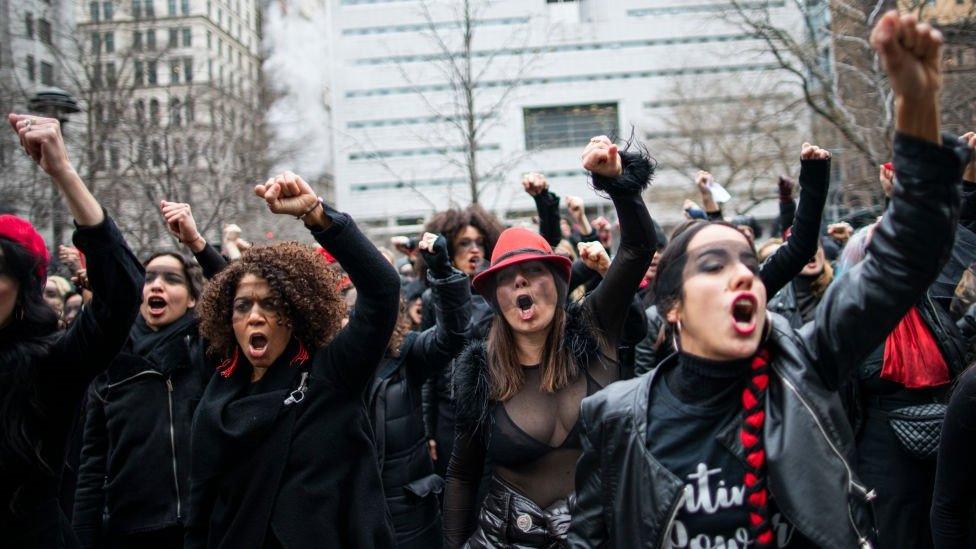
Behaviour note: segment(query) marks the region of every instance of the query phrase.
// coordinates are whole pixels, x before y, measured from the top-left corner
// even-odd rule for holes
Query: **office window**
[[[184,80],[187,84],[193,81],[193,59],[189,57],[183,59],[183,72]]]
[[[186,114],[186,119],[187,123],[193,122],[195,119],[195,108],[193,99],[188,96],[185,102]]]
[[[90,36],[91,42],[91,49],[92,53],[96,54],[100,53],[101,49],[101,34],[97,32],[92,32]]]
[[[140,99],[135,102],[135,117],[137,122],[141,125],[145,123],[146,111],[145,100]]]
[[[96,22],[100,21],[100,7],[98,1],[94,1],[89,3],[89,16],[92,22]]]
[[[168,0],[168,15],[172,16],[176,16],[177,14],[177,9],[176,0]]]
[[[208,30],[206,34],[207,38],[207,47],[208,51],[212,49],[212,31]]]
[[[144,12],[147,18],[155,18],[154,0],[144,0]]]
[[[182,45],[185,47],[191,47],[192,43],[192,29],[188,27],[182,29]]]
[[[143,35],[142,31],[133,31],[132,42],[132,49],[136,51],[141,51],[143,48]]]
[[[42,84],[48,86],[54,86],[54,68],[52,64],[42,61],[41,60],[40,67],[40,79]]]
[[[169,104],[169,125],[171,126],[178,127],[182,125],[182,108],[180,100],[177,98],[171,98]]]
[[[131,5],[131,11],[133,19],[137,20],[142,17],[142,0],[132,0]]]
[[[149,125],[157,125],[159,121],[159,117],[160,113],[159,108],[159,103],[157,99],[154,98],[150,100],[149,107]]]
[[[189,0],[181,0],[181,11],[183,15],[189,15],[190,11]]]
[[[45,44],[50,45],[52,44],[52,30],[51,23],[45,19],[38,19],[38,33],[40,41]]]
[[[169,83],[171,84],[175,84],[179,83],[180,68],[180,64],[179,60],[170,60],[169,65],[170,70]]]
[[[109,62],[105,64],[105,72],[107,84],[110,86],[114,86],[116,83],[116,66],[114,62]]]
[[[103,43],[104,41],[105,51],[108,53],[114,53],[114,32],[105,32]]]
[[[178,47],[179,30],[176,28],[169,28],[168,31],[168,48],[174,48]]]
[[[34,38],[34,21],[33,14],[29,12],[25,14],[25,33],[27,38],[32,39]]]
[[[157,61],[148,61],[146,71],[147,80],[148,84],[153,85],[158,84],[157,69]]]
[[[145,34],[146,42],[146,46],[148,50],[153,51],[156,49],[156,29],[148,29]]]
[[[524,121],[526,149],[577,147],[595,135],[609,135],[616,134],[618,130],[618,112],[617,103],[598,104],[524,109]]]
[[[111,1],[105,1],[102,3],[104,19],[107,21],[113,20],[114,16],[114,3]]]
[[[152,141],[152,164],[155,168],[161,166],[163,162],[162,151],[159,141]]]
[[[36,70],[35,59],[31,54],[26,57],[26,66],[28,78],[29,81],[34,82],[36,81]]]
[[[141,60],[135,60],[133,66],[133,73],[134,81],[135,85],[140,86],[144,85],[145,81],[145,66]]]

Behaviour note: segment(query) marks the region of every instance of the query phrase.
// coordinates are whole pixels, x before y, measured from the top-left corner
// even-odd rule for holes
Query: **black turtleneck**
[[[820,300],[813,292],[812,285],[820,275],[810,276],[799,275],[793,280],[794,288],[794,293],[797,306],[797,311],[801,317],[803,324],[813,320],[814,313]]]
[[[737,398],[749,371],[749,359],[733,361],[714,361],[681,352],[676,366],[664,372],[664,382],[671,393],[682,403],[709,407],[715,404],[720,404]]]
[[[662,377],[651,385],[648,410],[647,447],[654,459],[677,477],[685,486],[670,540],[674,547],[689,546],[689,539],[702,546],[723,546],[733,539],[739,547],[749,545],[748,510],[742,499],[745,467],[738,438],[742,417],[741,395],[749,374],[749,359],[734,361],[713,361],[681,353],[674,365],[662,372]],[[802,547],[801,536],[778,512],[772,501],[770,507],[777,547]]]

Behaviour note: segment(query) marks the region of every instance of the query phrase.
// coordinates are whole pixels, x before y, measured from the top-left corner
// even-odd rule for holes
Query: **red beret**
[[[49,262],[49,253],[44,240],[29,221],[13,215],[5,214],[0,216],[0,238],[8,239],[24,248],[36,261],[37,274],[43,285],[46,280],[47,269]]]

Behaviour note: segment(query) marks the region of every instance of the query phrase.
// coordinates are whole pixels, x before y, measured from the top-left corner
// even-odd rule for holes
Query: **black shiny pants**
[[[570,526],[569,499],[559,500],[545,509],[541,508],[510,485],[493,475],[478,517],[479,527],[463,547],[470,549],[493,548],[504,548],[519,549],[539,548],[554,549],[567,547],[567,534]]]

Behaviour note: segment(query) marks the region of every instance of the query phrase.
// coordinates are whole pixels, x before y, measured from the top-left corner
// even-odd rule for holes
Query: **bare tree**
[[[759,38],[765,50],[772,53],[779,65],[795,77],[801,88],[804,100],[816,116],[826,145],[837,148],[829,136],[837,136],[841,151],[843,183],[840,194],[843,201],[866,204],[877,203],[881,198],[876,181],[877,165],[891,159],[891,138],[893,131],[893,96],[879,61],[868,40],[870,30],[879,16],[895,4],[890,0],[787,0],[802,16],[799,21],[778,19],[774,12],[775,2],[762,3],[730,0],[731,8],[724,16]],[[948,8],[950,12],[932,12],[929,3],[919,0],[902,0],[897,6],[904,11],[915,11],[922,19],[933,19],[946,28],[949,71],[944,92],[944,127],[958,131],[973,124],[972,86],[976,81],[972,70],[959,61],[971,59],[976,52],[973,30],[976,19],[976,3]],[[970,52],[966,55],[955,53],[960,50]]]
[[[796,170],[800,144],[804,139],[797,130],[802,105],[794,95],[772,87],[762,88],[743,81],[733,81],[727,77],[713,83],[698,81],[693,84],[677,81],[670,94],[658,102],[660,107],[668,109],[664,130],[648,134],[649,145],[663,165],[687,170],[691,179],[699,169],[713,172],[723,185],[735,194],[737,213],[746,213],[765,201],[776,198],[775,182],[778,174],[788,174]]]
[[[436,134],[436,142],[431,135],[416,133],[415,137],[435,151],[444,163],[444,167],[458,174],[465,181],[470,202],[478,203],[487,187],[498,183],[504,175],[526,155],[507,156],[492,162],[487,161],[485,136],[502,120],[501,114],[522,85],[526,76],[546,50],[546,46],[530,45],[533,30],[527,25],[515,25],[503,48],[478,49],[476,37],[486,11],[493,3],[489,0],[460,0],[452,3],[450,20],[445,21],[438,18],[430,0],[421,0],[419,10],[425,25],[424,34],[436,53],[423,56],[421,63],[444,82],[444,86],[425,86],[418,83],[408,64],[414,61],[393,55],[400,73],[429,112],[433,120],[447,128],[446,134]],[[388,164],[382,164],[397,179],[407,181]],[[372,142],[367,131],[359,141]],[[405,185],[419,194],[424,194],[411,185]],[[544,32],[543,44],[548,41],[548,31]]]

